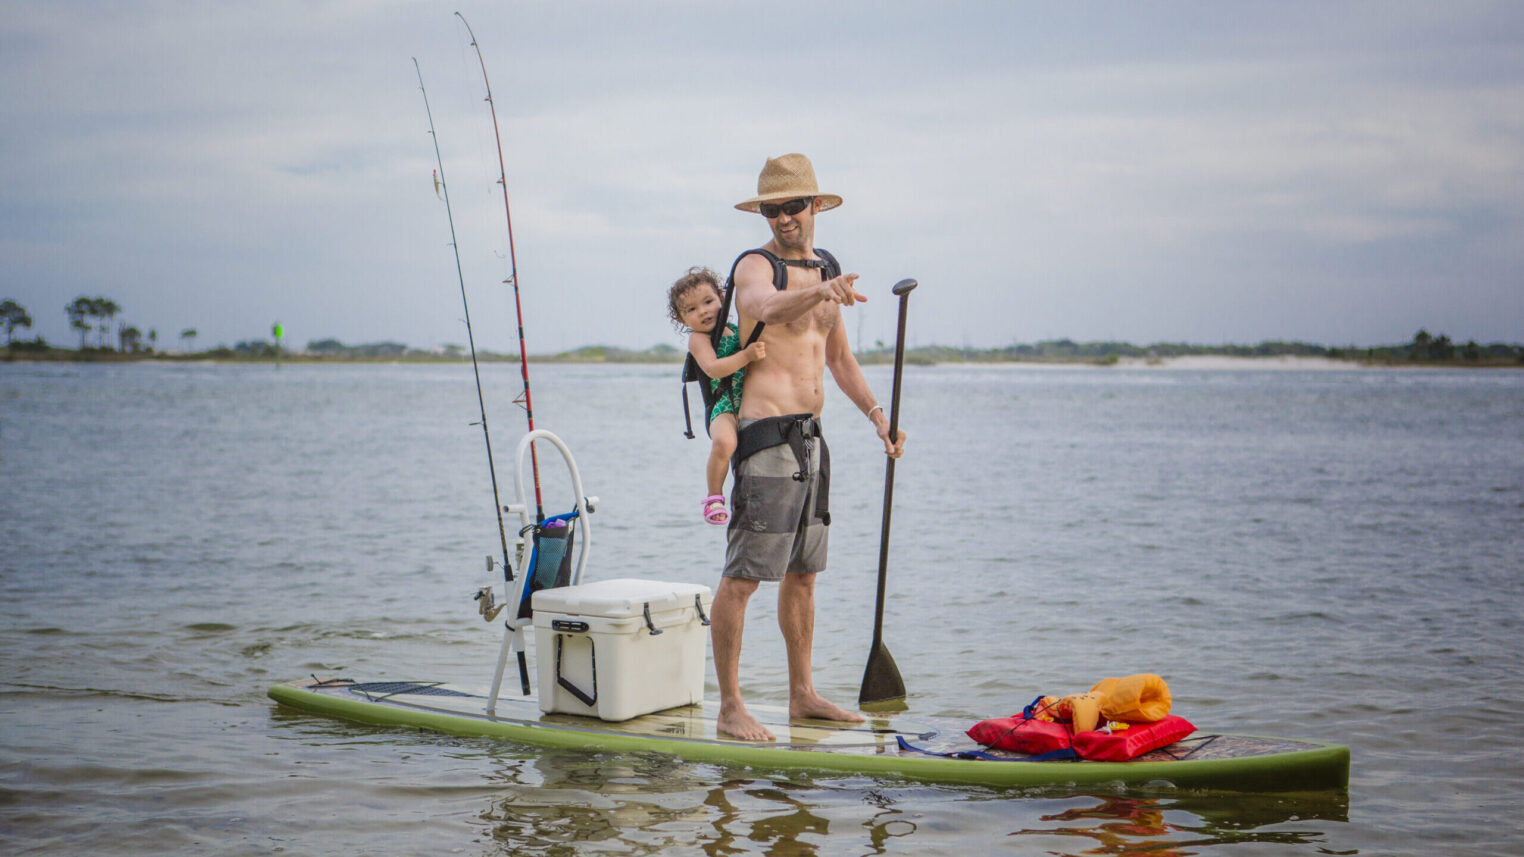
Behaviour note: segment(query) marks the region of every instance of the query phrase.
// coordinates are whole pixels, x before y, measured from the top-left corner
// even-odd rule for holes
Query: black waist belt
[[[829,451],[821,431],[820,421],[811,414],[803,413],[758,419],[739,429],[737,448],[732,459],[732,467],[738,482],[741,478],[739,467],[741,462],[760,451],[785,444],[790,448],[800,469],[792,476],[797,482],[809,480],[810,443],[818,442],[820,446],[820,482],[815,501],[815,516],[829,526],[830,518],[828,506],[829,484]]]

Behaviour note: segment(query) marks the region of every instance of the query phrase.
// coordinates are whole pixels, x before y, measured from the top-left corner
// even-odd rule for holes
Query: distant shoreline
[[[1290,354],[1268,355],[1221,354],[1217,353],[1095,357],[959,355],[941,347],[908,349],[904,360],[909,366],[972,365],[1068,368],[1110,368],[1126,371],[1157,369],[1217,370],[1248,369],[1299,370],[1330,370],[1407,368],[1524,369],[1524,359],[1510,359],[1487,356],[1475,359],[1424,360]],[[0,362],[53,363],[187,363],[328,365],[399,364],[470,364],[471,356],[416,352],[391,355],[341,355],[283,354],[279,357],[207,352],[185,353],[144,352],[125,353],[103,349],[76,350],[51,348],[45,351],[0,349]],[[587,349],[552,355],[529,355],[530,364],[618,364],[679,365],[683,359],[682,352],[634,352],[600,348],[589,354]],[[863,366],[892,364],[893,352],[873,351],[855,355]],[[519,363],[518,355],[487,353],[476,356],[481,364]]]
[[[1329,368],[1413,366],[1476,368],[1524,368],[1524,343],[1457,341],[1442,332],[1436,336],[1421,328],[1408,343],[1372,346],[1329,346],[1292,340],[1267,340],[1251,345],[1231,344],[1201,345],[1184,342],[1156,342],[1141,346],[1118,340],[1078,342],[1067,337],[989,348],[924,345],[908,348],[903,357],[909,365],[972,364],[1048,366],[1090,366],[1129,369],[1152,367],[1209,368]],[[277,341],[245,340],[229,348],[225,343],[206,350],[157,350],[157,338],[151,335],[149,348],[133,329],[124,329],[117,347],[109,347],[103,334],[96,347],[89,347],[82,334],[80,349],[57,348],[40,337],[30,341],[8,341],[0,360],[48,362],[159,362],[302,363],[455,363],[473,360],[486,363],[519,363],[519,354],[471,350],[457,343],[420,350],[393,340],[348,345],[332,337],[309,341],[304,348],[288,350]],[[574,363],[679,364],[686,353],[667,341],[641,350],[596,344],[554,354],[528,355],[531,363]],[[865,350],[859,341],[856,359],[865,366],[892,363],[895,351],[881,340]],[[196,333],[188,329],[182,336],[181,346]]]

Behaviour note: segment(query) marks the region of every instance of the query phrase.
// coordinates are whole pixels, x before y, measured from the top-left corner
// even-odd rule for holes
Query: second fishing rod
[[[468,22],[458,10],[455,15],[460,18],[470,37],[470,43],[478,58],[491,116],[499,164],[499,178],[506,221],[510,270],[509,279],[504,282],[512,284],[518,328],[523,388],[521,404],[526,414],[528,431],[534,432],[534,421],[525,336],[510,205],[500,130],[485,62],[480,47]],[[533,442],[529,448],[536,505],[536,522],[545,520],[537,455]]]

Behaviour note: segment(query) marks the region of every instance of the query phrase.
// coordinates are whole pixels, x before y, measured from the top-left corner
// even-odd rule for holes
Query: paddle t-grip
[[[906,278],[902,280],[893,286],[892,293],[898,296],[902,296],[908,293],[917,287],[918,283],[915,279]]]

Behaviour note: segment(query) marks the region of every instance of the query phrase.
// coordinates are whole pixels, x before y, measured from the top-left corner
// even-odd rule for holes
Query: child
[[[765,358],[765,345],[761,340],[741,350],[736,326],[719,317],[722,301],[721,285],[715,272],[705,267],[693,267],[668,290],[669,316],[679,329],[689,331],[689,351],[703,371],[710,379],[711,390],[718,390],[721,378],[731,375],[731,389],[717,399],[711,411],[709,430],[712,443],[706,470],[709,495],[703,500],[703,515],[708,524],[725,525],[729,519],[723,488],[731,457],[736,449],[738,428],[737,417],[746,365]],[[725,324],[718,349],[711,344],[711,333],[717,324]]]

